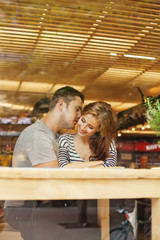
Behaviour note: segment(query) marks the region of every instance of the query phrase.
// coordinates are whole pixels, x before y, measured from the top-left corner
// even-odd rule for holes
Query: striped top
[[[64,134],[60,136],[58,140],[59,146],[59,157],[58,162],[59,160],[59,166],[62,167],[72,162],[85,162],[78,154],[76,151],[74,144],[74,139],[73,141],[74,135],[72,134]],[[105,160],[104,161],[104,166],[107,167],[112,167],[116,165],[117,159],[117,153],[115,143],[113,139],[111,142],[111,144],[109,150],[109,155],[111,155],[111,157],[109,157]]]

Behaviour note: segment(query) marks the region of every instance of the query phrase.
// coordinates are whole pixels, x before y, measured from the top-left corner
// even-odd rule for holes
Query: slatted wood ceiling
[[[95,100],[102,100],[110,102],[116,111],[121,111],[140,103],[142,99],[137,89],[138,86],[144,94],[144,96],[160,94],[160,37],[160,0],[115,0],[111,1],[93,0],[57,0],[37,0],[0,0],[0,116],[17,114],[23,110],[29,111],[34,104],[46,94],[50,97],[57,87],[65,85],[75,86],[85,94],[87,102]],[[142,56],[150,59],[145,59],[130,57],[127,55]]]

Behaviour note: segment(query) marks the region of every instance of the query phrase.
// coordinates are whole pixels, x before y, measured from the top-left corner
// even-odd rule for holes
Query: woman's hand
[[[93,168],[103,168],[104,166],[104,162],[101,160],[96,161],[92,161],[92,164],[94,162],[94,164],[95,165],[91,166],[91,168],[95,167]]]
[[[103,165],[98,165],[100,166],[96,166],[92,168],[101,168],[102,169],[106,167]]]
[[[83,162],[73,162],[65,165],[64,168],[89,168],[101,166],[102,169],[104,162],[100,160],[101,161],[97,161]]]

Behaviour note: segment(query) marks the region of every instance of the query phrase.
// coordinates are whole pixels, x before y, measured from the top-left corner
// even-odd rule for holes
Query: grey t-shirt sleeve
[[[41,131],[34,131],[32,135],[32,139],[30,143],[27,144],[26,153],[27,157],[30,161],[32,165],[33,166],[41,163],[50,162],[56,160],[58,160],[58,144],[55,137],[54,136],[52,137],[46,134],[45,132]]]

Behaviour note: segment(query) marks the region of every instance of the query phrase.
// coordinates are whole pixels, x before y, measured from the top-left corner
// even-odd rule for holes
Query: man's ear
[[[62,112],[64,107],[64,100],[60,99],[57,104],[58,106],[59,111]]]

